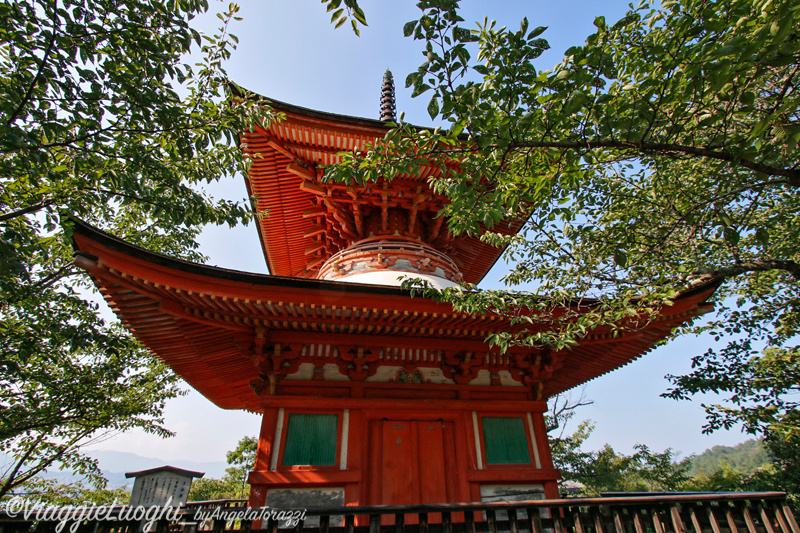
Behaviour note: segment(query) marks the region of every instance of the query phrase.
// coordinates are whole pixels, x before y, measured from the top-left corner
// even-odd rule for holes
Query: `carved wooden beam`
[[[409,235],[413,235],[416,223],[417,215],[420,203],[425,199],[425,196],[420,194],[422,187],[421,185],[416,188],[416,192],[413,197],[412,206],[410,211],[409,218],[408,231]]]
[[[434,219],[434,222],[430,230],[429,236],[428,238],[430,243],[437,239],[443,223],[444,221],[444,216],[440,215]]]
[[[352,198],[353,212],[356,231],[360,237],[364,237],[364,230],[362,206],[359,201],[359,194],[356,188],[352,186],[347,186],[346,191],[348,195]]]
[[[323,200],[336,221],[339,222],[339,230],[347,238],[353,240],[358,240],[359,236],[358,232],[353,223],[350,217],[350,213],[346,210],[327,197]]]
[[[310,208],[303,211],[302,216],[304,218],[310,218],[319,216],[326,215],[328,211],[325,206],[319,206]]]
[[[306,266],[306,270],[310,271],[315,269],[321,265],[325,261],[325,257],[320,257],[315,259],[308,262],[307,262]]]
[[[282,154],[294,160],[296,159],[300,159],[299,156],[290,150],[281,142],[271,138],[268,138],[267,144],[272,148]]]
[[[311,166],[310,162],[306,161],[296,153],[289,148],[286,143],[273,137],[262,126],[256,126],[256,131],[265,139],[268,146],[279,153],[302,165]]]
[[[295,162],[293,162],[287,165],[286,170],[291,173],[301,177],[308,181],[315,182],[317,177],[315,172],[313,169],[306,166],[303,166]]]
[[[363,213],[362,215],[361,204],[354,202],[353,207],[354,220],[356,225],[356,230],[360,238],[364,236]]]
[[[306,230],[303,234],[304,238],[310,238],[322,234],[326,233],[326,228],[323,226],[319,226],[315,225],[310,228]]]
[[[306,248],[305,253],[307,255],[312,255],[317,252],[323,249],[324,249],[325,245],[324,241],[319,241],[314,244],[308,248]]]
[[[320,196],[329,196],[329,193],[326,188],[312,181],[305,180],[301,182],[299,187],[301,190]]]

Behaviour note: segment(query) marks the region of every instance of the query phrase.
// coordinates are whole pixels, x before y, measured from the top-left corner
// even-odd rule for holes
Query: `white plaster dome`
[[[318,279],[341,281],[351,283],[400,286],[405,278],[417,278],[429,282],[434,288],[441,289],[458,285],[462,277],[457,265],[447,256],[421,241],[398,236],[374,237],[362,240],[342,250],[328,259],[320,268]]]

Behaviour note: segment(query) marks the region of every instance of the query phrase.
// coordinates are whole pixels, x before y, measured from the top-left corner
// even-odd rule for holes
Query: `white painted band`
[[[280,452],[280,447],[284,421],[284,408],[279,408],[273,446],[271,458],[270,467],[270,471],[276,471],[277,469]]]
[[[343,418],[341,438],[340,466],[340,470],[346,470],[347,468],[348,440],[349,442],[349,409],[344,409],[343,414]]]
[[[474,434],[477,457],[477,466],[480,471],[484,469],[482,458],[482,451],[480,434],[479,429],[478,419],[476,411],[473,411],[472,414]]]
[[[531,413],[527,413],[527,418],[529,429],[532,446],[534,455],[535,465],[538,468],[542,468],[539,454],[538,447],[533,424],[532,419]]]

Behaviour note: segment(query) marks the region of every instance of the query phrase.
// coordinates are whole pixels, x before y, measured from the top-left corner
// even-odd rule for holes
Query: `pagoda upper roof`
[[[514,348],[504,355],[484,340],[493,332],[519,330],[524,326],[511,324],[508,318],[491,313],[469,314],[455,311],[450,304],[412,296],[408,290],[396,287],[365,285],[247,273],[181,261],[139,248],[76,220],[73,235],[77,264],[87,270],[118,317],[146,347],[170,366],[193,387],[220,407],[260,411],[259,399],[251,387],[251,381],[259,377],[259,371],[242,349],[258,330],[280,353],[280,346],[368,346],[384,354],[398,349],[427,354],[416,362],[417,366],[444,366],[442,354],[460,350],[483,354],[485,366],[513,370],[523,359],[530,362],[539,351],[532,347]],[[718,284],[707,283],[681,293],[660,315],[639,329],[616,336],[602,329],[582,339],[578,348],[549,355],[546,380],[540,393],[545,397],[561,392],[625,365],[649,351],[652,344],[667,337],[671,330],[711,308],[705,302]],[[583,302],[578,310],[591,308]]]
[[[382,140],[392,126],[378,120],[348,116],[308,109],[254,94],[234,86],[234,96],[254,98],[284,116],[265,127],[256,126],[240,135],[240,147],[251,160],[247,184],[254,210],[258,215],[259,236],[270,273],[281,276],[314,278],[325,260],[352,243],[370,237],[375,225],[368,217],[383,218],[384,231],[391,223],[389,210],[402,211],[408,220],[399,224],[399,232],[426,242],[447,255],[459,266],[465,282],[479,283],[504,251],[489,245],[476,236],[450,235],[446,222],[436,220],[438,212],[448,201],[446,197],[432,191],[427,181],[442,173],[440,164],[421,164],[418,172],[361,187],[321,182],[324,168],[340,161],[340,152],[352,152]],[[497,225],[491,230],[507,234],[516,233],[524,221],[518,220]],[[455,166],[458,162],[452,161],[445,166]]]

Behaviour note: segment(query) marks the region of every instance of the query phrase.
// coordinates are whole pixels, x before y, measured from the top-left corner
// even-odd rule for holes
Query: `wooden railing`
[[[405,506],[372,506],[325,508],[308,508],[298,523],[287,525],[272,519],[254,523],[247,520],[197,522],[204,512],[220,506],[220,502],[196,502],[180,510],[177,520],[170,523],[163,520],[157,524],[157,533],[200,531],[207,530],[219,533],[230,531],[276,533],[280,532],[307,533],[800,533],[800,529],[782,493],[717,493],[703,494],[601,498],[584,498],[501,503],[469,503]],[[57,521],[37,523],[0,514],[0,533],[44,533],[56,530]],[[81,523],[75,533],[137,533],[140,522],[106,521]],[[247,508],[222,506],[226,512],[243,511]]]

